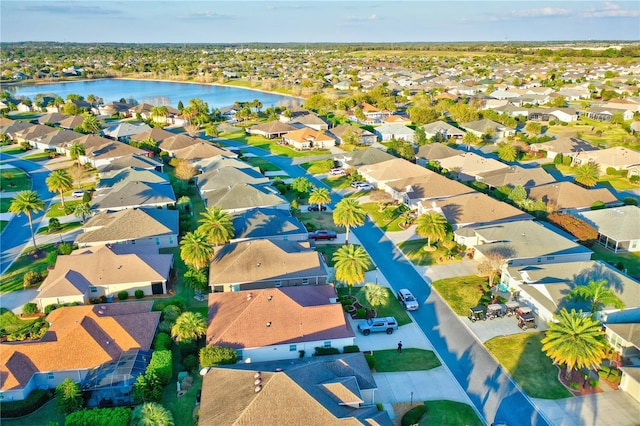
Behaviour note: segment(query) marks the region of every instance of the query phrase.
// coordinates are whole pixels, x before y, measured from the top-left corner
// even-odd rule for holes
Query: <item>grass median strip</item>
[[[398,353],[396,349],[382,350],[373,351],[375,361],[375,369],[377,373],[411,371],[424,371],[439,367],[441,363],[433,351],[414,348],[403,348],[402,353]]]

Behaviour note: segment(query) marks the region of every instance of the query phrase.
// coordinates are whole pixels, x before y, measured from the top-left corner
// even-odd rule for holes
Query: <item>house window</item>
[[[49,380],[53,380],[55,377],[55,376],[54,372],[49,372],[47,376],[47,377]]]
[[[237,360],[239,361],[243,360],[243,350],[239,349],[236,350]]]
[[[97,287],[93,286],[91,287],[90,288],[90,292],[93,293],[97,293],[98,289],[97,291]]]
[[[556,258],[553,256],[548,256],[547,259],[548,261],[552,261]]]
[[[542,262],[542,258],[538,257],[540,258],[537,258],[537,263],[541,263]]]
[[[325,347],[323,348],[330,348],[331,346],[331,341],[325,341],[323,346]]]
[[[302,278],[302,284],[304,285],[308,285],[309,283],[309,278]]]
[[[278,288],[282,286],[282,284],[281,280],[276,280],[275,283],[275,287]]]
[[[293,344],[289,345],[289,351],[291,352],[295,352],[297,350],[297,346],[296,344]]]
[[[287,235],[285,235],[284,237],[283,235],[283,240],[286,241],[290,240],[289,239]]]
[[[173,237],[169,237],[169,244],[172,245],[173,245],[174,240]]]
[[[158,237],[154,238],[156,239],[156,245],[160,245],[160,238]]]

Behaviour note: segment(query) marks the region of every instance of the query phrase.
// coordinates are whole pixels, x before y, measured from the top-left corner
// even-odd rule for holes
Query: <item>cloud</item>
[[[282,3],[278,3],[276,4],[271,4],[267,6],[268,11],[269,10],[293,10],[312,9],[316,8],[316,5],[312,4],[294,4],[288,3],[284,4]]]
[[[91,6],[83,5],[73,2],[48,2],[45,7],[44,5],[32,3],[32,4],[25,3],[21,5],[20,10],[31,12],[40,12],[64,15],[88,15],[93,16],[98,15],[107,16],[122,15],[122,10],[106,9],[99,6]]]
[[[623,17],[623,18],[630,17],[640,17],[640,11],[636,9],[637,10],[629,10],[623,9],[620,5],[610,2],[604,2],[602,6],[603,7],[590,9],[584,12],[581,16],[584,18],[600,18]]]
[[[385,19],[379,15],[374,13],[367,16],[348,16],[343,18],[342,20],[348,22],[362,22],[381,21]]]
[[[512,11],[506,14],[488,16],[483,20],[494,21],[509,21],[519,19],[553,18],[566,17],[571,15],[571,11],[567,9],[548,7],[544,7],[544,8],[517,10]]]
[[[236,19],[236,16],[232,15],[224,14],[209,10],[204,10],[202,11],[198,11],[189,13],[181,17],[181,19],[193,19],[214,20],[221,20]]]

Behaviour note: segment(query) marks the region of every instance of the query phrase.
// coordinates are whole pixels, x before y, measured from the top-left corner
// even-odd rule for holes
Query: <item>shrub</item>
[[[136,299],[142,299],[144,296],[144,291],[140,289],[136,289],[134,293]]]
[[[131,409],[120,407],[115,408],[102,408],[86,409],[72,413],[65,418],[65,426],[103,426],[124,425],[128,425],[130,421],[132,413]]]
[[[575,390],[579,389],[580,386],[579,383],[575,382],[571,382],[570,385],[571,388]]]
[[[299,353],[299,358],[304,358],[304,357],[306,353],[306,351],[304,350],[300,350],[298,351]]]
[[[68,414],[82,408],[83,400],[79,385],[69,378],[67,378],[56,387],[55,395],[57,408],[61,413]]]
[[[127,291],[123,290],[123,291],[118,292],[117,296],[120,301],[128,299],[129,295]]]
[[[616,175],[617,173],[617,169],[613,167],[607,167],[606,170],[606,174],[610,176]]]
[[[173,305],[169,305],[162,310],[162,316],[163,320],[168,322],[171,323],[175,323],[175,322],[182,312],[182,310],[177,306]]]
[[[147,371],[154,371],[160,381],[163,385],[167,385],[170,381],[172,376],[172,352],[169,350],[163,350],[159,351],[157,350],[153,352],[151,360],[147,368]]]
[[[401,420],[401,426],[409,426],[418,424],[422,418],[426,415],[427,409],[426,405],[420,405],[411,409],[404,414]]]
[[[26,288],[39,284],[43,279],[42,275],[40,271],[30,271],[26,273],[25,273],[23,277],[23,286]]]
[[[382,403],[376,403],[376,407],[378,411],[384,411],[384,407]]]
[[[624,205],[632,205],[637,206],[638,204],[638,199],[635,197],[625,197],[623,201]]]
[[[597,379],[590,379],[589,382],[590,386],[594,388],[598,386],[599,384],[599,380]]]
[[[369,370],[374,370],[376,366],[376,360],[373,354],[364,354],[366,360],[369,368],[371,369]]]
[[[601,201],[595,201],[591,206],[591,210],[598,210],[606,208],[605,204]]]
[[[366,309],[362,308],[356,310],[356,318],[361,319],[365,319],[366,317]]]
[[[73,214],[73,213],[75,209],[73,206],[69,205],[65,205],[64,210],[65,215],[69,215]]]
[[[356,345],[348,345],[343,347],[343,353],[353,353],[360,352],[360,350],[358,346]]]
[[[49,252],[48,252],[45,258],[45,261],[48,267],[54,267],[56,263],[58,255],[58,251],[51,251]]]
[[[635,184],[640,182],[640,175],[633,175],[635,176],[631,176],[629,179],[630,182]]]
[[[598,238],[598,232],[593,227],[583,220],[568,214],[557,213],[553,213],[548,216],[548,220],[551,224],[555,225],[568,232],[577,238],[582,242],[586,244],[592,244]]]
[[[200,364],[204,367],[208,367],[227,364],[235,364],[237,361],[237,353],[231,348],[213,345],[201,349],[199,354]]]
[[[0,402],[0,413],[2,413],[2,418],[12,418],[25,416],[35,411],[51,399],[53,394],[47,390],[37,389],[30,392],[24,400]]]
[[[50,232],[52,232],[60,229],[61,225],[59,219],[55,218],[51,218],[49,219],[48,230]]]
[[[616,268],[621,271],[624,271],[625,267],[624,266],[624,262],[620,261],[619,260],[616,264]]]
[[[171,349],[173,342],[173,340],[168,333],[160,332],[156,334],[153,342],[153,346],[154,350],[159,351],[167,351]]]
[[[23,314],[26,315],[34,315],[38,313],[39,309],[37,304],[32,302],[28,302],[30,303],[26,303],[23,307]]]
[[[571,164],[572,160],[573,159],[569,156],[565,157],[563,157],[562,164],[565,165],[569,166]]]
[[[184,340],[178,343],[179,350],[183,359],[189,355],[194,354],[198,354],[198,346],[196,341],[190,340]]]
[[[314,356],[322,356],[340,354],[340,352],[337,348],[329,347],[328,348],[322,347],[316,347],[315,349]]]
[[[185,369],[191,372],[195,371],[197,369],[199,361],[198,362],[198,357],[192,354],[193,355],[189,355],[183,359],[182,364],[184,365]]]
[[[563,155],[560,153],[558,153],[554,158],[554,159],[553,163],[556,165],[563,164]]]
[[[63,242],[58,245],[58,253],[61,255],[69,255],[74,249],[74,248],[73,244],[65,242]]]
[[[58,305],[56,304],[50,304],[52,305],[47,305],[44,310],[44,314],[47,315],[53,311],[54,310],[58,308]]]

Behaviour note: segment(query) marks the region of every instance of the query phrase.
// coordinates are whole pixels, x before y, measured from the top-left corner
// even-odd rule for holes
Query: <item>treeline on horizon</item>
[[[351,42],[341,43],[318,42],[314,43],[291,42],[287,43],[263,43],[259,42],[247,43],[121,43],[39,42],[30,41],[18,42],[0,42],[1,50],[26,49],[33,48],[95,50],[103,49],[114,50],[134,48],[151,49],[243,49],[282,49],[303,50],[307,49],[318,50],[332,50],[346,53],[362,51],[413,51],[417,52],[432,51],[495,53],[563,57],[608,58],[640,57],[640,43],[616,40],[586,41],[577,40],[569,41],[526,42],[522,41],[498,42],[411,42],[377,43],[364,42],[358,43]],[[620,49],[607,47],[612,45],[621,45]]]

